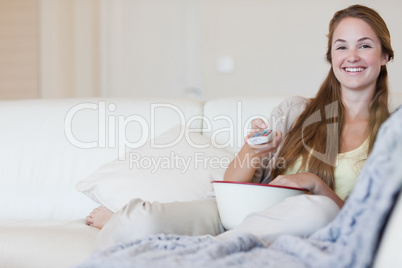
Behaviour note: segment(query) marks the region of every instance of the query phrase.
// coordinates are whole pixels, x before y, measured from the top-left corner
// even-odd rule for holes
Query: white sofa
[[[225,168],[241,146],[250,121],[257,116],[267,117],[272,109],[286,96],[264,96],[260,98],[228,98],[211,100],[206,102],[192,99],[71,99],[0,101],[0,267],[68,267],[84,260],[91,254],[98,230],[86,225],[84,219],[87,214],[100,203],[114,210],[119,209],[128,198],[140,197],[145,199],[165,201],[203,198],[211,189],[210,180],[221,179]],[[383,249],[395,247],[395,233],[381,244],[380,251],[383,261],[389,261],[392,251]],[[393,93],[390,98],[392,110],[402,103],[402,93]],[[154,159],[162,161],[153,165]]]

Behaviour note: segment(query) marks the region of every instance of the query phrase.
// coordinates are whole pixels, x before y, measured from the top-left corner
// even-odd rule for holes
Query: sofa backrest
[[[401,105],[402,105],[402,92],[391,92],[389,98],[389,102],[390,110],[393,111]]]
[[[203,102],[197,100],[181,99],[64,99],[45,100],[0,101],[0,215],[0,219],[38,219],[61,220],[83,218],[96,204],[75,189],[76,183],[93,172],[100,166],[117,158],[124,153],[127,147],[138,147],[152,137],[164,132],[175,125],[183,124],[202,115]],[[192,127],[201,129],[201,120],[192,120]]]

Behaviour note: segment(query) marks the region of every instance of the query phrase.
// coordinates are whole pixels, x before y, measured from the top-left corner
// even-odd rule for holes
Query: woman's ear
[[[384,53],[383,55],[382,64],[381,65],[383,66],[387,64],[389,60],[389,54]]]

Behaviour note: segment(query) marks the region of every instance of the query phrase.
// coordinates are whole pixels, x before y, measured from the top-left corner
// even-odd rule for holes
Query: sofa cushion
[[[402,234],[401,230],[402,218],[402,195],[401,192],[396,200],[392,212],[388,221],[385,226],[384,233],[380,241],[379,248],[375,260],[373,267],[375,268],[392,267],[402,267],[402,257],[400,253],[400,249],[402,248]]]
[[[11,220],[0,220],[0,267],[22,267],[39,268],[70,267],[81,262],[89,256],[94,251],[94,242],[99,231],[98,229],[86,225],[83,220],[78,220],[69,222],[59,221],[51,221]]]
[[[96,202],[114,211],[120,210],[130,199],[139,198],[148,201],[170,202],[175,201],[186,201],[204,198],[212,188],[210,181],[222,179],[226,168],[230,162],[234,158],[234,154],[222,149],[215,148],[211,143],[209,138],[200,134],[197,130],[193,130],[180,125],[169,130],[140,148],[131,150],[124,155],[113,161],[104,165],[92,174],[77,184],[77,189],[85,194]]]

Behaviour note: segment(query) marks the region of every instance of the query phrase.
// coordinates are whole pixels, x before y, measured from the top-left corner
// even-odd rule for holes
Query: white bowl
[[[223,181],[212,181],[215,193],[218,208],[221,221],[224,228],[228,230],[232,229],[242,222],[245,217],[251,213],[261,211],[282,201],[288,197],[303,194],[307,192],[305,189],[271,185],[264,184]]]

